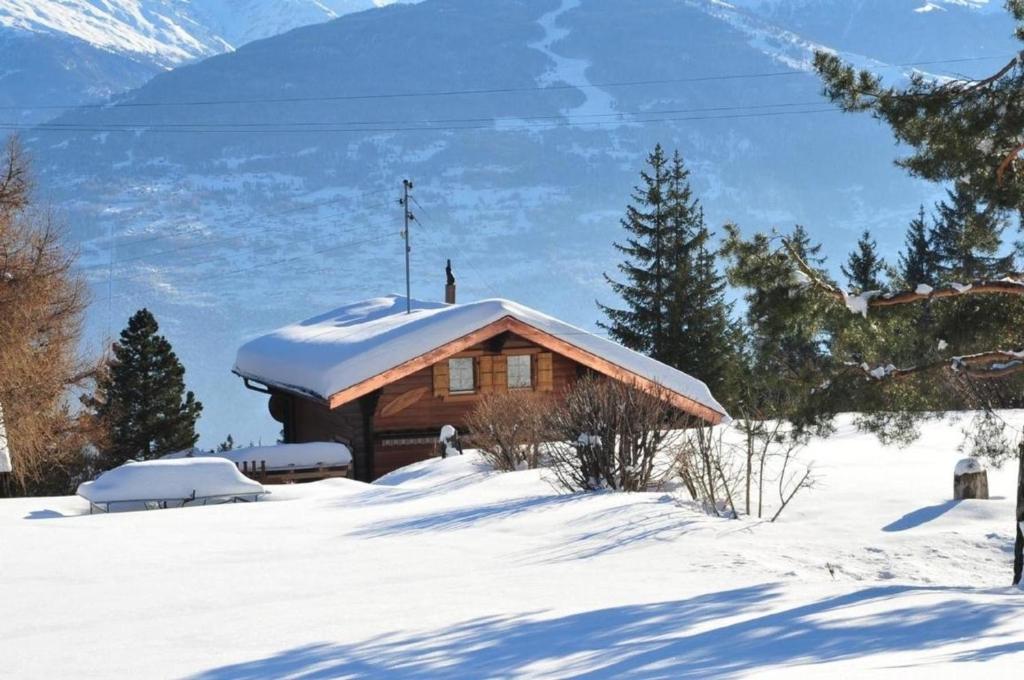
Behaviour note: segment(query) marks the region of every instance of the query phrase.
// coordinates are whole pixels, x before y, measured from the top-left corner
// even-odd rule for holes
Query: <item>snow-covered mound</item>
[[[559,494],[539,470],[496,474],[474,454],[417,463],[370,484],[341,479],[275,488],[275,502],[209,507],[188,511],[66,517],[88,510],[81,498],[0,499],[0,572],[3,585],[0,648],[4,678],[96,677],[279,678],[738,678],[1017,677],[1024,662],[1024,592],[1009,588],[1016,470],[1011,466],[988,470],[992,500],[951,501],[952,479],[963,423],[928,422],[919,441],[903,450],[882,446],[844,418],[835,437],[810,442],[798,464],[816,463],[820,483],[796,497],[778,522],[711,518],[672,492]],[[1024,412],[1002,414],[1018,429],[1024,422]],[[771,487],[765,495],[770,509],[778,502]]]
[[[253,498],[267,492],[261,484],[243,476],[231,462],[215,458],[185,458],[176,460],[163,459],[139,462],[132,461],[101,474],[96,480],[79,484],[77,494],[94,504],[101,505],[137,501],[186,501],[192,499],[204,499],[242,497]]]
[[[265,462],[267,471],[295,468],[330,467],[349,465],[353,461],[350,449],[343,444],[330,442],[312,442],[299,444],[283,444],[272,446],[248,447],[216,452],[193,450],[189,450],[168,454],[162,459],[205,458],[215,457],[228,460],[236,464]]]

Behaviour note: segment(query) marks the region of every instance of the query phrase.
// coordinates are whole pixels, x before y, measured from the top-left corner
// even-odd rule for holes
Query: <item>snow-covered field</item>
[[[0,676],[15,678],[96,677],[298,678],[595,677],[1017,677],[1024,666],[1024,591],[1009,588],[1015,470],[990,471],[993,501],[950,502],[960,425],[929,424],[921,441],[906,450],[881,447],[872,437],[856,434],[846,419],[835,438],[815,442],[805,455],[817,461],[821,483],[795,500],[777,524],[708,518],[666,493],[559,495],[535,471],[501,474],[486,471],[475,456],[417,464],[369,486],[346,480],[272,489],[277,502],[89,516],[79,498],[0,500]]]

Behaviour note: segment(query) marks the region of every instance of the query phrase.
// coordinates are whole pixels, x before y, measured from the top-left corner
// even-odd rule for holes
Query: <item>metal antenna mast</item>
[[[411,314],[411,296],[410,273],[410,255],[411,251],[409,230],[410,222],[416,220],[409,207],[409,193],[413,186],[413,182],[407,179],[403,179],[403,196],[399,203],[403,206],[404,216],[404,227],[403,234],[405,246],[405,265],[406,287],[406,298],[407,314]]]

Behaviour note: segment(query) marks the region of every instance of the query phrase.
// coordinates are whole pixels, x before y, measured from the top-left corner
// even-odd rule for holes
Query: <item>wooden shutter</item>
[[[479,391],[484,394],[494,392],[494,382],[493,357],[485,355],[478,358],[477,373],[479,385]]]
[[[433,391],[435,397],[446,397],[449,393],[449,366],[447,360],[433,364]]]
[[[553,391],[553,381],[552,354],[545,352],[538,354],[536,363],[537,371],[537,376],[536,383],[538,391]]]
[[[503,355],[493,356],[492,366],[493,372],[493,388],[495,392],[503,392],[507,391],[507,358]]]

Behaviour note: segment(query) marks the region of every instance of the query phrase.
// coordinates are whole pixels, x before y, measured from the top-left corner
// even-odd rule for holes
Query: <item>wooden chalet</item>
[[[584,372],[592,371],[645,388],[662,387],[677,408],[714,424],[729,417],[701,381],[620,345],[513,302],[496,298],[463,304],[411,301],[408,314],[404,297],[390,296],[354,303],[300,323],[290,325],[249,342],[239,349],[234,370],[249,388],[268,394],[270,414],[283,425],[285,443],[321,441],[344,443],[353,451],[355,478],[368,481],[434,454],[440,429],[448,423],[464,434],[466,420],[483,394],[512,390],[531,390],[563,395]],[[446,295],[454,302],[452,285]]]

